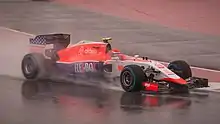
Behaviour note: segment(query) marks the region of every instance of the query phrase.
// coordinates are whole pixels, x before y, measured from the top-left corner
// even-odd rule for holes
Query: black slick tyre
[[[141,67],[137,65],[128,65],[126,66],[125,66],[120,75],[120,79],[121,85],[124,91],[125,90],[127,92],[136,92],[141,90],[142,88],[142,82],[143,82],[145,78],[145,74]]]
[[[185,79],[192,77],[192,74],[190,66],[188,63],[182,60],[177,60],[172,62],[168,65],[168,69],[172,70],[173,72],[182,78]]]
[[[28,79],[42,79],[46,76],[45,61],[46,61],[43,55],[38,53],[29,53],[31,54],[26,54],[23,58],[21,65],[22,72],[25,78]]]

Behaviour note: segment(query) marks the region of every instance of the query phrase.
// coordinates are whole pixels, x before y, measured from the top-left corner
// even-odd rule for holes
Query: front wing
[[[174,83],[170,83],[170,85],[174,86],[175,84],[175,92],[179,92],[177,91],[183,92],[187,91],[187,92],[191,89],[200,88],[209,87],[208,83],[208,79],[204,78],[194,77],[190,77],[192,78],[187,79],[187,84],[185,85],[178,85]],[[167,86],[167,84],[154,83],[148,82],[143,82],[142,85],[143,87],[143,91],[156,92],[162,92],[171,91],[171,87]]]
[[[208,83],[208,79],[204,78],[194,77],[192,77],[186,80],[188,82],[187,86],[188,84],[189,89],[199,88],[208,87],[209,87]]]

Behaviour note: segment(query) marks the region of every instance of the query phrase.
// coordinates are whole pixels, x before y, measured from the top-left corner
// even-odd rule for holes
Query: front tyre
[[[182,60],[177,60],[172,62],[168,65],[168,69],[169,69],[179,76],[180,77],[184,79],[188,79],[188,78],[192,77],[192,74],[190,66],[188,63]]]
[[[127,92],[133,92],[140,91],[142,88],[142,82],[143,82],[145,78],[145,74],[141,67],[137,65],[128,65],[126,66],[125,66],[120,75],[120,79],[121,85],[124,91],[125,90]]]

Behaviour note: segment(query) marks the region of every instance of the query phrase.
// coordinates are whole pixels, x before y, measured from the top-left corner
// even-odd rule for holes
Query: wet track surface
[[[46,124],[71,124],[75,123],[80,124],[132,124],[136,123],[141,124],[156,124],[160,123],[167,124],[205,124],[209,123],[214,124],[218,124],[220,120],[219,116],[220,106],[220,98],[219,94],[211,93],[193,93],[189,95],[157,95],[135,94],[124,93],[124,92],[84,86],[80,86],[71,84],[50,82],[26,82],[5,77],[0,77],[1,88],[0,91],[0,124],[37,124],[41,123]],[[138,53],[146,55],[154,59],[167,60],[171,60],[180,58],[187,60],[194,65],[220,69],[219,64],[220,60],[219,53],[219,38],[200,34],[170,29],[156,25],[136,23],[130,21],[85,11],[77,8],[64,6],[59,5],[55,3],[34,2],[0,2],[0,25],[22,31],[35,34],[40,34],[56,32],[60,32],[71,33],[73,42],[83,39],[99,40],[103,36],[112,36],[114,40],[113,44],[124,52],[132,54]],[[19,44],[13,47],[17,47],[19,52]],[[158,50],[167,51],[162,53]]]
[[[110,90],[92,87],[80,86],[71,84],[48,82],[34,82],[30,81],[28,82],[15,80],[4,77],[5,78],[1,78],[1,87],[2,87],[0,95],[1,104],[0,109],[0,118],[1,124],[11,124],[15,123],[20,124],[37,124],[41,123],[54,124],[70,124],[74,123],[81,124],[131,124],[135,123],[142,124],[146,123],[155,124],[159,123],[168,124],[187,124],[185,123],[204,124],[209,123],[214,124],[218,124],[220,120],[218,116],[220,108],[219,102],[220,98],[219,94],[209,93],[191,93],[191,95],[156,95],[133,94]]]

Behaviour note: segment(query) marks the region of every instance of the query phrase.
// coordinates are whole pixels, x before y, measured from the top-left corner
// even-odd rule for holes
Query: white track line
[[[220,70],[215,70],[203,68],[199,67],[191,66],[190,67],[194,69],[206,71],[213,72],[220,73]],[[168,62],[164,62],[157,60],[156,61],[166,64],[170,64]]]
[[[195,67],[190,67],[195,69],[202,70],[212,72],[220,73],[220,71],[219,70],[215,70],[203,68],[197,67],[193,66]]]
[[[6,30],[11,31],[17,33],[18,33],[30,36],[36,36],[34,34],[30,34],[30,33],[23,32],[16,30],[4,27],[1,27],[0,25],[0,28]]]
[[[14,32],[19,33],[30,36],[34,36],[36,35],[28,33],[20,31],[19,31],[12,29],[4,27],[1,27],[0,25],[1,30],[2,29],[8,30]],[[192,66],[190,67],[192,68],[205,71],[213,72],[220,73],[220,70],[215,70],[203,68]],[[161,62],[161,63],[170,64],[167,62],[158,61]],[[157,61],[159,60],[155,60]]]

